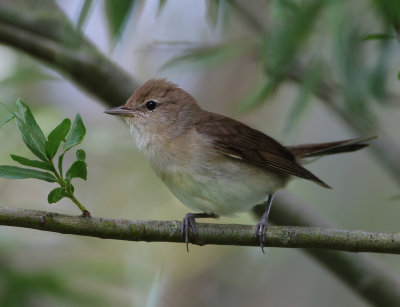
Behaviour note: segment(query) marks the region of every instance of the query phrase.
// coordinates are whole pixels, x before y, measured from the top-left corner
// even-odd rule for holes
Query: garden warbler
[[[195,218],[214,217],[228,215],[247,210],[261,203],[266,203],[266,210],[255,230],[255,236],[259,238],[262,249],[265,239],[265,233],[268,223],[268,217],[274,193],[278,190],[285,187],[291,178],[298,177],[310,180],[324,187],[330,187],[300,164],[305,158],[353,151],[363,148],[372,137],[325,143],[285,147],[271,137],[240,122],[224,116],[203,110],[192,96],[175,84],[162,79],[151,79],[136,90],[123,106],[105,110],[109,114],[123,116],[140,151],[146,156],[155,172],[179,200],[188,207],[202,213],[189,213],[184,217],[181,230],[188,248],[190,229],[196,236]]]

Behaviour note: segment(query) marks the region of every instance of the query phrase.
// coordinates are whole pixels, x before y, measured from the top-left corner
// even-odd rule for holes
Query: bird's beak
[[[107,109],[103,112],[105,113],[113,115],[124,116],[131,116],[135,114],[134,110],[126,108],[125,106],[122,106],[118,107]]]

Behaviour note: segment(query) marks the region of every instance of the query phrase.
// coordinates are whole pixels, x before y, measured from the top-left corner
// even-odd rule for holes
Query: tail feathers
[[[287,147],[287,149],[293,153],[297,158],[305,158],[342,153],[355,151],[363,148],[369,145],[368,141],[377,138],[377,136],[372,136],[368,137],[365,137],[327,143],[307,144]]]

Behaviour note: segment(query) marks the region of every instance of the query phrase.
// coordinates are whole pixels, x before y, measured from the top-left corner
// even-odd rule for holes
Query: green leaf
[[[399,201],[400,199],[400,194],[396,195],[395,195],[389,198],[388,200],[391,201]]]
[[[10,121],[15,118],[15,114],[13,113],[9,113],[4,119],[0,121],[0,128],[6,124]]]
[[[7,87],[14,86],[14,87],[18,86],[22,86],[26,84],[35,83],[45,81],[59,81],[60,78],[49,73],[47,73],[38,68],[34,67],[18,67],[14,74],[0,81],[0,86]],[[22,64],[26,66],[26,63]]]
[[[20,179],[33,178],[43,180],[49,182],[57,182],[57,178],[53,175],[47,172],[44,172],[30,169],[13,166],[5,165],[0,165],[0,177],[11,179]]]
[[[381,15],[382,19],[383,20],[385,24],[392,26],[395,30],[397,33],[400,29],[400,1],[396,0],[384,0],[386,1],[378,0],[374,0],[373,2]]]
[[[93,0],[85,0],[83,4],[80,12],[77,24],[77,29],[81,30],[83,26],[86,22],[87,18],[88,17],[93,5]]]
[[[214,28],[215,28],[218,22],[219,13],[220,5],[221,0],[208,0],[207,2],[206,0],[207,13],[206,13],[209,24]]]
[[[294,69],[293,64],[296,59],[298,53],[302,46],[311,35],[314,29],[314,25],[318,17],[320,12],[327,2],[318,0],[306,2],[300,6],[290,4],[285,5],[294,1],[284,1],[287,15],[285,19],[291,22],[286,22],[272,30],[269,35],[265,38],[261,47],[261,60],[270,79],[269,85],[264,87],[263,94],[259,96],[264,99],[273,94],[287,74],[289,70]]]
[[[364,39],[361,39],[365,41],[372,40],[382,40],[393,39],[396,37],[394,36],[389,34],[381,33],[376,33],[374,34],[369,34],[362,38]]]
[[[288,120],[287,118],[285,130],[286,132],[294,128],[299,119],[304,113],[308,105],[313,92],[316,87],[321,76],[321,69],[319,65],[308,65],[311,67],[305,73],[305,79],[300,88],[294,104],[289,113]]]
[[[45,147],[46,139],[41,129],[37,123],[28,106],[19,98],[16,103],[17,108],[15,112],[17,126],[22,136],[24,142],[29,149],[39,158],[44,161],[47,161],[46,152]]]
[[[59,187],[54,189],[48,194],[48,202],[51,204],[55,203],[59,201],[63,198],[68,197],[68,198],[72,196],[71,195],[65,191],[63,187]]]
[[[400,82],[400,69],[397,73],[397,78]]]
[[[87,178],[87,166],[86,162],[82,161],[75,161],[68,170],[66,174],[66,178],[70,181],[73,178],[80,178],[84,180],[88,179]]]
[[[120,37],[126,24],[126,22],[129,16],[135,2],[135,0],[105,0],[105,4],[106,14],[108,25],[109,31],[113,40],[117,41]]]
[[[81,117],[79,113],[76,116],[71,129],[63,146],[63,149],[64,153],[70,149],[71,148],[81,143],[86,133],[86,129],[84,125]]]
[[[80,149],[76,151],[76,156],[79,161],[85,161],[86,157],[86,154],[84,150]]]
[[[157,13],[157,18],[158,16],[161,12],[165,5],[167,1],[168,0],[159,0],[158,8]]]
[[[65,152],[59,156],[58,161],[58,167],[59,173],[62,178],[63,174],[63,160]]]
[[[172,59],[164,64],[161,68],[161,70],[179,65],[191,65],[198,64],[196,65],[202,67],[205,65],[211,66],[213,65],[220,64],[233,58],[248,50],[251,46],[248,44],[239,43],[231,43],[221,44],[213,46],[208,46],[196,48],[188,48],[183,56],[179,56]]]
[[[39,168],[51,171],[53,170],[51,166],[51,164],[41,161],[37,160],[32,160],[21,156],[10,154],[12,155],[10,155],[13,160],[23,165],[33,167]]]
[[[262,82],[256,87],[252,89],[251,93],[240,103],[240,110],[241,112],[245,112],[261,104],[269,97],[274,93],[278,85],[279,85],[280,79],[273,78],[269,78]]]
[[[62,141],[64,141],[64,140],[68,133],[70,129],[71,125],[71,121],[67,118],[66,118],[49,134],[48,139],[46,142],[45,146],[47,157],[50,159],[54,158],[57,152]]]

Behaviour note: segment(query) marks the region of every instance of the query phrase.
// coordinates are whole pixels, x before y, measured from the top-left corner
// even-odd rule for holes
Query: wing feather
[[[296,159],[292,152],[275,140],[259,131],[255,130],[240,122],[211,112],[206,112],[195,124],[196,129],[198,133],[206,135],[212,142],[217,150],[233,158],[243,159],[247,161],[270,169],[276,171],[292,175],[309,180],[313,181],[325,187],[330,187],[309,171],[297,163]]]

